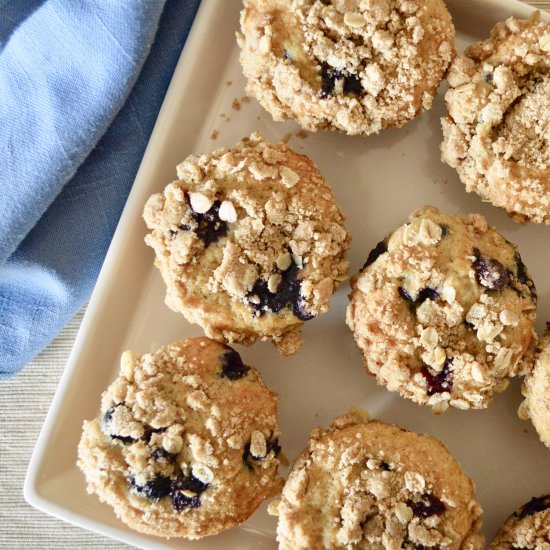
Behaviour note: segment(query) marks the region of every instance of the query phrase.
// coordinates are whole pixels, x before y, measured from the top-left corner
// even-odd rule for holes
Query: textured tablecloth
[[[106,549],[113,550],[126,549],[130,547],[74,527],[31,508],[24,500],[22,492],[24,477],[33,447],[54,394],[59,379],[65,365],[83,315],[83,309],[68,324],[56,339],[32,362],[17,376],[0,384],[0,549],[14,550],[19,549],[46,550],[53,549]],[[540,8],[550,9],[550,0],[532,0],[527,2]]]

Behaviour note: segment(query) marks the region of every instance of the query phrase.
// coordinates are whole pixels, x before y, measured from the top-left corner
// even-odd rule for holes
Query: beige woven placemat
[[[0,549],[18,550],[23,549],[42,550],[67,549],[106,549],[113,550],[126,549],[130,547],[72,526],[34,509],[25,502],[22,493],[23,481],[32,450],[70,351],[83,315],[83,309],[68,324],[55,340],[16,377],[0,383]],[[550,9],[550,0],[531,0],[527,2],[542,9]]]

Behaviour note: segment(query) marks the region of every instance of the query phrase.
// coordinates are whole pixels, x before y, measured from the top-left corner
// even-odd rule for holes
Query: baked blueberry
[[[366,261],[362,268],[362,270],[369,266],[373,263],[383,254],[387,251],[387,244],[386,240],[382,240],[370,251]]]
[[[416,300],[416,305],[421,305],[424,301],[429,300],[435,301],[439,298],[440,294],[436,289],[426,287],[421,289],[418,294]]]
[[[133,443],[140,437],[134,437],[117,433],[116,429],[127,431],[125,432],[131,431],[137,435],[143,434],[143,428],[133,419],[129,410],[124,403],[116,403],[104,413],[102,421],[102,430],[110,439],[120,441],[125,444]],[[113,417],[115,417],[116,422],[113,421]]]
[[[332,67],[325,62],[321,67],[321,78],[322,82],[320,94],[320,98],[327,98],[332,95],[335,91],[337,84],[341,87],[341,92],[345,94],[353,94],[360,95],[363,91],[360,78],[356,74],[348,73],[339,70]]]
[[[226,235],[228,230],[228,226],[226,222],[220,219],[219,214],[221,204],[220,200],[216,200],[208,211],[204,213],[198,213],[192,210],[191,203],[192,216],[196,223],[196,227],[194,230],[199,239],[203,242],[206,247],[215,242]]]
[[[451,366],[452,364],[452,359],[446,359],[442,370],[436,374],[432,374],[430,370],[427,366],[423,366],[421,370],[427,384],[427,391],[428,397],[438,393],[451,392],[453,386]]]
[[[208,489],[209,485],[199,480],[192,475],[188,477],[175,481],[172,487],[172,503],[173,507],[176,511],[180,511],[186,508],[197,508],[201,505],[200,496],[202,493]]]
[[[234,381],[243,378],[247,374],[250,369],[248,366],[244,365],[240,354],[231,348],[229,348],[221,357],[221,361],[222,367],[221,376]]]
[[[406,289],[402,287],[398,287],[398,292],[401,297],[410,304],[413,305],[415,304],[415,301],[410,294]]]
[[[161,463],[175,463],[177,456],[177,454],[172,454],[167,451],[162,447],[157,447],[151,452],[151,456],[155,462]]]
[[[305,311],[303,299],[301,293],[301,283],[298,277],[299,268],[293,260],[290,266],[284,271],[277,270],[274,274],[279,276],[279,282],[276,288],[272,292],[269,288],[269,280],[260,280],[255,283],[249,295],[249,302],[253,310],[257,315],[261,316],[267,313],[277,313],[286,308],[289,307],[297,318],[305,322],[315,316]]]
[[[272,451],[275,458],[281,453],[281,446],[279,445],[279,441],[277,437],[273,436],[266,440],[264,436],[260,434],[260,439],[264,439],[265,444],[260,445],[257,451],[252,441],[249,441],[245,446],[243,454],[243,460],[248,467],[252,468],[255,462],[262,462]]]
[[[446,506],[439,498],[432,494],[424,494],[421,500],[408,502],[409,506],[412,508],[414,516],[420,518],[424,519],[434,515],[441,515],[447,510]]]
[[[475,271],[477,280],[479,284],[490,290],[500,290],[507,286],[510,281],[507,269],[498,260],[485,258],[481,256],[480,250],[474,247],[473,254],[474,252],[475,259],[472,264]]]
[[[550,509],[550,495],[545,495],[547,496],[534,497],[517,512],[517,517],[521,519],[546,510]]]
[[[415,300],[409,292],[403,287],[398,287],[398,291],[399,295],[411,305],[413,309],[419,306],[428,299],[433,301],[437,300],[440,295],[438,291],[434,289],[430,288],[424,288],[420,289]]]
[[[167,477],[159,475],[149,480],[142,485],[136,483],[135,477],[129,477],[129,483],[131,488],[137,495],[152,501],[157,501],[162,498],[170,495],[172,488],[172,480]]]

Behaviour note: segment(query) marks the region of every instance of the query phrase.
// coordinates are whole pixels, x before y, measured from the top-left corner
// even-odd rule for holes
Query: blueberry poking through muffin
[[[194,539],[219,533],[245,521],[265,499],[277,493],[282,485],[278,473],[280,446],[277,418],[278,398],[263,383],[257,370],[244,364],[239,354],[227,346],[206,338],[194,338],[164,346],[155,352],[139,356],[127,351],[122,355],[120,374],[102,396],[101,413],[93,420],[84,422],[82,437],[78,447],[78,465],[85,476],[88,490],[113,508],[116,515],[132,529],[155,536]]]
[[[179,179],[148,199],[143,215],[150,231],[145,240],[156,252],[156,264],[166,283],[166,303],[172,309],[183,314],[188,321],[199,324],[208,336],[220,341],[250,345],[259,339],[271,341],[282,354],[292,354],[300,347],[302,323],[327,311],[333,294],[347,274],[348,264],[345,257],[351,239],[343,224],[344,218],[334,199],[331,188],[310,160],[281,143],[270,143],[256,133],[233,147],[187,158],[177,169]]]
[[[529,362],[521,361],[535,340],[536,289],[516,247],[504,238],[479,215],[447,216],[431,206],[414,211],[407,223],[398,228],[372,250],[360,273],[354,277],[347,314],[347,322],[363,355],[366,369],[383,385],[420,404],[428,405],[437,413],[443,412],[450,406],[461,409],[486,408],[495,393],[503,391],[509,383],[509,378],[525,372]]]

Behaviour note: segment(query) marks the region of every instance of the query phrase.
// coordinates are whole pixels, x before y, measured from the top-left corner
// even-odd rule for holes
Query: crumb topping
[[[523,368],[522,357],[535,338],[533,329],[536,311],[536,291],[516,248],[497,233],[480,215],[448,217],[434,208],[427,207],[412,213],[409,223],[400,227],[376,247],[362,271],[353,279],[347,321],[364,356],[367,369],[392,391],[397,391],[421,404],[428,404],[436,413],[444,412],[449,405],[461,409],[486,407],[493,394],[506,388],[509,376],[516,376]]]
[[[276,120],[295,117],[307,130],[338,129],[350,134],[371,134],[389,126],[401,126],[420,112],[430,108],[437,88],[454,54],[454,28],[444,3],[437,0],[428,3],[417,0],[294,0],[290,2],[279,0],[247,0],[241,16],[241,32],[237,39],[241,48],[241,63],[248,81],[247,92],[257,98]]]
[[[535,497],[510,516],[489,546],[489,550],[508,550],[515,549],[540,550],[545,550],[550,547],[550,495]]]
[[[420,547],[459,548],[482,548],[482,540],[478,533],[481,511],[474,494],[472,482],[466,478],[460,467],[441,444],[429,436],[421,436],[381,422],[370,421],[353,411],[334,422],[329,431],[313,430],[309,446],[293,465],[276,511],[279,517],[278,538],[281,549],[338,548],[416,548]],[[405,446],[408,450],[406,454],[401,451]]]
[[[442,160],[457,170],[468,191],[476,191],[483,199],[507,210],[516,221],[530,221],[550,224],[550,58],[546,40],[550,35],[550,23],[540,21],[540,14],[536,13],[529,19],[524,21],[511,18],[495,26],[488,40],[475,44],[467,50],[464,57],[456,58],[450,68],[448,78],[450,86],[446,99],[449,115],[442,120],[444,135],[442,147]]]

